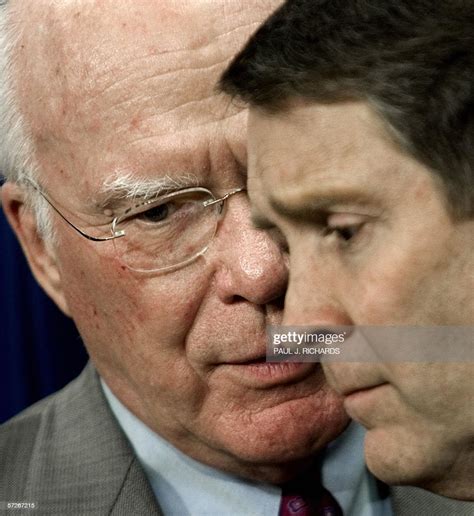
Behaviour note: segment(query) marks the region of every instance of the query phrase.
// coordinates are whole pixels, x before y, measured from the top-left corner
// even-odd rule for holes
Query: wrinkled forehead
[[[67,93],[76,96],[103,96],[105,100],[113,101],[114,86],[121,81],[133,81],[139,78],[161,74],[164,78],[168,77],[165,93],[181,91],[194,79],[192,72],[207,69],[207,84],[213,79],[212,68],[232,55],[264,16],[265,11],[245,2],[214,0],[168,0],[164,1],[136,0],[95,0],[69,1],[35,0],[35,2],[17,2],[23,6],[19,10],[23,32],[19,55],[20,67],[31,82],[29,92],[34,94],[34,87],[43,92],[45,82],[50,93],[67,89]],[[180,86],[172,80],[180,78]]]
[[[102,147],[111,144],[110,135],[118,142],[121,134],[139,129],[139,138],[155,138],[172,134],[179,140],[179,133],[215,126],[216,122],[228,120],[238,111],[225,96],[216,94],[214,85],[228,61],[277,4],[273,2],[224,0],[93,0],[71,1],[35,0],[35,2],[18,2],[17,20],[21,20],[23,30],[18,49],[20,102],[30,124],[40,152],[58,144],[67,145],[73,141],[77,145],[86,140],[101,141]],[[186,134],[184,140],[193,136]]]

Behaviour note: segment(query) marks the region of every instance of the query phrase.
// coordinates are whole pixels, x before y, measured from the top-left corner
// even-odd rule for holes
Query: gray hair
[[[29,131],[27,123],[19,108],[15,90],[14,72],[15,60],[14,50],[22,34],[21,23],[15,22],[7,1],[0,1],[0,140],[0,173],[8,181],[22,183],[27,179],[34,181],[39,172],[39,166],[36,159],[33,139]],[[27,202],[34,212],[37,220],[38,229],[43,238],[51,240],[53,236],[51,214],[49,206],[39,194],[33,188],[27,188]]]

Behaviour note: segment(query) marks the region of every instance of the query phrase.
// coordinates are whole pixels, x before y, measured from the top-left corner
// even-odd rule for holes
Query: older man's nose
[[[234,199],[229,204],[227,212],[219,230],[215,248],[217,255],[218,267],[216,271],[216,286],[219,297],[225,302],[230,303],[242,299],[258,304],[263,304],[282,299],[285,294],[288,278],[287,258],[280,245],[276,242],[264,231],[255,229],[252,225],[250,219],[250,210],[247,199],[243,196],[238,199]]]

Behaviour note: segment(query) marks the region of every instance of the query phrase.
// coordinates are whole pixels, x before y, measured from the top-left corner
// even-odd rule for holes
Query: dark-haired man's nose
[[[283,325],[296,326],[315,326],[319,327],[352,326],[353,322],[350,316],[345,309],[339,295],[339,278],[336,270],[322,258],[314,254],[310,256],[310,252],[317,253],[315,249],[308,249],[305,244],[300,247],[295,246],[291,249],[290,268],[291,274],[285,300],[285,308],[283,320]]]

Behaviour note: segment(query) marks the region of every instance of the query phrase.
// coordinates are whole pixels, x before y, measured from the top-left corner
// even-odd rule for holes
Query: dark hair
[[[390,128],[399,145],[441,177],[453,214],[470,217],[474,214],[473,172],[474,168],[474,2],[459,0],[287,0],[260,28],[236,57],[222,76],[219,86],[223,91],[270,112],[282,110],[291,98],[302,97],[323,103],[354,99],[367,101]]]

